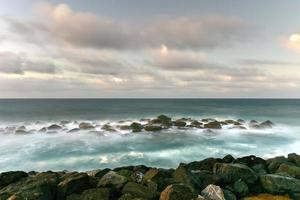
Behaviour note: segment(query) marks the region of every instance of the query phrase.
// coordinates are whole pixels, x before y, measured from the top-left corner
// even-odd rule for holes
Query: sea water
[[[82,171],[94,169],[132,165],[144,165],[167,168],[176,166],[181,162],[189,162],[203,159],[209,157],[221,157],[230,154],[236,157],[252,154],[266,158],[281,155],[286,155],[291,152],[300,153],[300,100],[296,99],[166,99],[17,99],[2,99],[0,103],[0,171],[21,170],[29,171],[62,170],[77,170]],[[145,123],[140,119],[153,118],[162,113],[175,119],[183,117],[199,120],[206,118],[214,118],[219,120],[230,119],[245,119],[247,130],[233,129],[224,127],[220,130],[209,132],[203,129],[193,128],[183,129],[173,128],[152,133],[147,132],[133,133],[115,128],[117,132],[108,132],[101,129],[104,124],[109,124],[114,127],[120,125],[127,125],[135,121]],[[264,129],[254,129],[247,125],[251,119],[259,121],[271,120],[275,124],[272,128]],[[92,131],[69,132],[72,128],[77,128],[80,122],[88,122],[97,128]],[[55,124],[62,125],[62,130],[48,132],[40,132],[39,129]],[[15,128],[23,126],[27,129],[25,134],[18,134],[14,132]],[[63,126],[62,121],[67,121]]]

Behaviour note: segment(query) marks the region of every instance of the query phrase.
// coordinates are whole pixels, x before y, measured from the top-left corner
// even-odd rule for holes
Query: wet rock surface
[[[222,199],[231,200],[242,199],[246,200],[275,199],[299,199],[300,191],[300,180],[298,175],[299,165],[299,155],[295,154],[289,154],[288,158],[284,157],[278,157],[266,160],[252,155],[238,158],[228,155],[223,158],[208,158],[204,160],[185,164],[181,163],[176,169],[169,169],[153,168],[141,165],[137,166],[133,166],[121,167],[113,169],[102,169],[85,172],[27,172],[18,171],[12,172],[4,172],[0,174],[0,200],[95,200],[142,200],[224,200]]]

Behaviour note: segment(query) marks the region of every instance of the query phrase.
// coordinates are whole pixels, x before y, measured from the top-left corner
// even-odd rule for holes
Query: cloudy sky
[[[45,1],[29,0],[0,0],[0,98],[59,98],[134,97],[146,98],[151,97],[218,97],[243,97],[292,98],[300,98],[300,1],[294,0],[239,0],[185,0],[88,0]]]

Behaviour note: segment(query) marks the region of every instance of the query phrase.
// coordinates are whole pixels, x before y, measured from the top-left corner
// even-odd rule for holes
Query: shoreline
[[[184,164],[180,163],[178,167],[174,169],[151,168],[143,165],[119,167],[114,169],[100,169],[84,172],[72,172],[62,171],[54,172],[50,171],[46,172],[24,172],[20,171],[8,172],[4,172],[0,174],[0,200],[10,199],[11,200],[77,200],[111,200],[129,200],[134,199],[153,200],[157,199],[164,200],[220,200],[224,199],[228,200],[241,199],[249,200],[262,199],[291,199],[296,200],[300,199],[300,155],[292,153],[285,157],[281,156],[272,158],[266,160],[252,155],[239,158],[235,158],[230,155],[228,155],[223,158],[209,158]]]

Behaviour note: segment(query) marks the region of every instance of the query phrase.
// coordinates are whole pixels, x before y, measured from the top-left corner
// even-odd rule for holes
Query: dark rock
[[[237,158],[235,162],[236,163],[238,163],[246,165],[250,167],[255,166],[253,165],[261,164],[265,166],[266,166],[266,161],[263,159],[259,157],[253,156],[255,155],[249,155],[251,156],[246,156],[241,158]]]
[[[187,165],[188,169],[191,170],[202,170],[213,171],[213,168],[216,163],[222,163],[223,161],[222,159],[216,158],[209,158],[205,159],[201,161],[195,161],[188,164]]]
[[[149,181],[149,180],[155,182],[157,184],[158,190],[159,191],[161,192],[166,186],[170,184],[170,179],[172,175],[172,173],[168,170],[152,168],[148,170],[143,177],[143,182],[145,183]]]
[[[241,119],[236,120],[241,123],[245,123],[245,120]]]
[[[254,164],[251,168],[259,175],[267,174],[266,167],[264,164],[256,164],[255,166]]]
[[[62,127],[58,125],[54,124],[52,125],[51,125],[46,129],[51,130],[57,130],[62,129]]]
[[[128,182],[124,187],[122,190],[122,193],[125,194],[130,194],[134,197],[138,197],[143,198],[147,200],[149,200],[153,199],[158,195],[157,191],[151,189],[145,186],[138,184],[134,182]]]
[[[65,125],[70,123],[70,121],[64,120],[60,122],[60,125]]]
[[[244,197],[248,195],[249,193],[249,189],[246,183],[241,180],[236,181],[233,185],[233,189],[235,194],[236,194],[240,197]]]
[[[290,161],[286,158],[282,156],[278,156],[280,157],[277,157],[269,159],[266,161],[268,170],[271,173],[275,173],[280,165],[283,163],[290,164],[290,165],[294,165],[293,163],[289,162]]]
[[[262,128],[272,128],[274,124],[272,124],[274,123],[269,120],[262,122],[259,126]]]
[[[116,132],[116,131],[112,126],[108,124],[104,124],[101,129],[109,132]]]
[[[132,132],[141,132],[142,128],[143,128],[141,124],[139,123],[133,122],[130,126],[130,127],[132,130]]]
[[[247,183],[248,184],[254,183],[257,179],[258,178],[256,174],[252,169],[245,165],[239,164],[230,164],[220,163],[216,163],[214,167],[214,174],[219,175],[225,183],[233,183],[238,180],[240,179]]]
[[[85,122],[81,122],[79,125],[79,128],[85,130],[94,129],[94,125],[93,127],[90,123]]]
[[[213,129],[221,129],[222,127],[220,123],[221,122],[213,121],[215,122],[210,122],[204,125],[204,128]]]
[[[256,124],[259,123],[255,120],[252,120],[251,119],[250,124]]]
[[[233,194],[230,190],[224,189],[223,190],[224,196],[226,200],[237,200],[237,199],[234,193]]]
[[[204,170],[199,170],[201,171],[192,171],[193,175],[199,179],[199,181],[200,179],[202,184],[201,187],[199,189],[201,190],[205,188],[206,187],[211,184],[218,185],[220,185],[218,184],[222,182],[221,181],[220,177],[213,174],[212,172]]]
[[[210,184],[211,185],[209,185],[203,190],[202,190],[201,194],[205,199],[206,200],[225,200],[224,194],[222,189],[218,186]]]
[[[202,128],[203,123],[196,120],[193,120],[190,125],[192,126],[190,127]]]
[[[121,128],[119,129],[124,130],[131,130],[131,127],[127,125],[123,125],[119,127]]]
[[[46,172],[38,174],[36,176],[25,178],[19,181],[9,185],[5,187],[0,190],[0,199],[3,200],[9,199],[10,200],[51,200],[55,199],[56,193],[56,186],[58,182],[59,177],[57,173],[49,172]]]
[[[175,126],[180,127],[185,127],[186,126],[186,122],[182,120],[176,120],[174,123]]]
[[[83,191],[83,193],[79,194],[73,194],[68,196],[67,199],[68,200],[109,200],[110,194],[110,190],[107,188],[93,188],[95,189],[91,189]]]
[[[74,172],[76,173],[69,173],[65,175],[64,174],[63,181],[60,182],[57,187],[58,193],[58,200],[67,198],[65,197],[67,196],[74,193],[81,193],[83,190],[88,189],[91,187],[89,181],[89,176],[85,173],[80,173]]]
[[[182,164],[180,164],[178,168],[174,171],[173,176],[174,181],[177,183],[182,183],[190,187],[193,191],[194,192],[198,191],[201,188],[202,184],[201,180],[191,172],[188,169],[188,167]]]
[[[39,132],[46,132],[47,130],[48,129],[44,127],[40,129]]]
[[[161,192],[160,196],[160,200],[191,200],[195,197],[192,192],[190,188],[190,187],[187,186],[183,184],[173,184],[168,186]]]
[[[299,155],[295,153],[290,153],[292,154],[288,154],[288,161],[295,163],[299,168],[300,166],[300,155]]]
[[[70,130],[69,129],[68,133],[72,133],[80,131],[80,129],[78,128],[74,128]]]
[[[171,118],[165,115],[160,115],[156,118],[159,119],[162,123],[166,122],[170,122],[171,120]]]
[[[152,125],[148,125],[143,128],[147,131],[153,132],[162,130],[162,127],[160,126]]]
[[[113,171],[110,171],[101,178],[98,183],[97,187],[112,187],[117,189],[121,189],[125,184],[127,182],[127,178],[121,175],[120,175]]]
[[[261,185],[265,191],[270,193],[273,194],[285,194],[290,192],[295,193],[300,192],[300,180],[297,179],[284,176],[271,174],[267,174],[269,175],[264,175],[260,176],[260,181]]]
[[[285,163],[284,163],[280,165],[276,172],[276,173],[280,174],[284,174],[290,176],[294,178],[300,179],[300,167],[289,165]]]
[[[235,161],[234,157],[231,155],[227,155],[222,159],[224,163],[231,163]]]
[[[0,174],[0,189],[10,184],[18,181],[22,179],[23,178],[28,176],[28,174],[22,171],[12,171],[10,172],[4,172]]]
[[[15,131],[15,134],[27,134],[30,133],[24,130],[19,130],[19,129]]]
[[[200,121],[204,122],[215,122],[217,120],[210,118],[205,118]]]

